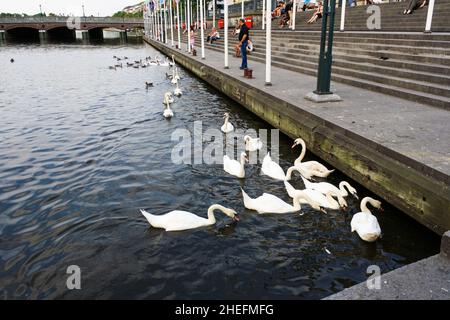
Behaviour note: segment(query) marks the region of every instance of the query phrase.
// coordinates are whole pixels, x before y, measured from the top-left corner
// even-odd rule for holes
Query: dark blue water
[[[175,117],[169,122],[162,118],[162,95],[172,87],[165,77],[166,68],[108,70],[113,55],[128,56],[133,60],[158,53],[153,49],[143,44],[126,46],[65,44],[40,46],[27,44],[0,47],[0,297],[10,299],[88,298],[272,298],[318,299],[365,280],[367,267],[375,263],[385,272],[438,252],[439,238],[386,203],[384,213],[376,213],[383,231],[383,238],[372,244],[366,243],[350,232],[350,218],[360,208],[357,202],[349,198],[349,212],[329,211],[327,215],[306,209],[304,214],[260,215],[244,209],[240,192],[241,184],[252,197],[268,191],[288,201],[283,184],[260,175],[259,165],[247,167],[247,178],[242,183],[225,173],[220,165],[192,165],[171,163],[171,134],[176,129],[185,128],[193,132],[193,121],[202,120],[204,128],[220,128],[224,111],[231,112],[233,124],[242,129],[271,127],[181,69],[181,87],[185,94],[173,106]],[[203,216],[212,203],[220,203],[239,211],[242,220],[235,225],[218,213],[216,226],[195,230],[173,233],[151,228],[139,212],[140,207],[157,215],[176,209],[188,210]],[[291,150],[292,139],[280,135],[280,163],[286,170],[298,155],[299,150]],[[68,265],[78,265],[81,269],[81,290],[68,290],[66,286]],[[335,183],[347,178],[336,171],[329,180]],[[371,194],[353,182],[361,198]],[[144,81],[154,81],[154,88],[146,91]],[[291,182],[299,189],[302,185],[298,177]],[[17,61],[9,64],[11,56]]]

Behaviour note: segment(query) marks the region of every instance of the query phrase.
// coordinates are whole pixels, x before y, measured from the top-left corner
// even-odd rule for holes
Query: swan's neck
[[[286,175],[286,180],[291,180],[292,175],[293,171],[297,170],[298,171],[295,167],[291,167],[287,170]]]
[[[224,126],[227,127],[228,125],[229,119],[228,115],[226,118],[225,116]]]
[[[361,202],[360,209],[361,207],[361,212],[365,212],[366,213],[371,214],[371,212],[367,207],[367,203],[371,203],[371,199],[369,198],[364,198]]]
[[[217,204],[213,204],[215,205],[211,205],[208,210],[208,220],[210,224],[215,224],[216,222],[215,215],[214,217],[214,212],[215,210],[219,210],[223,212],[225,211],[225,207],[222,206]]]
[[[339,189],[340,191],[342,196],[344,197],[348,196],[348,192],[346,188],[344,187],[346,187],[348,183],[344,181],[341,181],[339,184]]]
[[[301,146],[302,148],[301,152],[299,156],[295,161],[295,163],[296,165],[301,163],[306,153],[306,146],[304,142],[302,141],[300,141]]]
[[[301,200],[302,196],[300,195],[296,195],[293,200],[293,204],[294,210],[299,211],[301,210],[300,198]]]

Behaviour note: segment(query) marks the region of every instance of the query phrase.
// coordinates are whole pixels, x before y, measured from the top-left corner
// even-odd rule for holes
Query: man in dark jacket
[[[241,51],[242,59],[242,63],[240,68],[241,70],[246,69],[248,68],[247,63],[247,48],[249,37],[249,29],[246,25],[244,19],[240,19],[239,22],[240,27],[240,31],[238,39],[239,39],[239,44]]]

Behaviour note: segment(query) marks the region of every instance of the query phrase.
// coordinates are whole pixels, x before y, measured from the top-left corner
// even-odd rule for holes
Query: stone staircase
[[[429,34],[418,33],[360,32],[341,32],[337,31],[334,38],[332,80],[338,82],[450,110],[450,34],[433,33]],[[316,76],[319,50],[320,32],[310,31],[272,30],[272,64],[277,67],[310,75]],[[255,51],[249,56],[250,66],[252,61],[265,62],[265,31],[252,29],[249,37],[254,41]],[[206,48],[217,51],[223,52],[223,38],[212,45],[205,42]],[[237,38],[229,36],[229,49],[230,55],[234,55],[234,47],[237,43]],[[197,39],[197,50],[201,41]],[[182,40],[186,43],[186,35]]]
[[[385,3],[377,5],[380,9],[381,16],[380,23],[380,31],[401,32],[420,32],[424,31],[428,7],[418,9],[410,15],[402,15],[406,5],[406,1],[401,2]],[[367,24],[367,19],[373,12],[367,12],[368,6],[346,7],[345,22],[345,30],[350,31],[369,31]],[[435,0],[432,28],[432,32],[450,32],[450,23],[448,17],[450,10],[450,0]],[[296,17],[296,29],[303,31],[321,30],[321,20],[312,25],[305,22],[310,19],[314,11],[310,10],[305,12],[297,12]],[[341,8],[336,8],[335,21],[335,29],[338,30],[340,26]],[[275,18],[272,22],[272,29],[278,29],[279,20]],[[254,25],[254,28],[260,28],[262,23],[258,22]]]

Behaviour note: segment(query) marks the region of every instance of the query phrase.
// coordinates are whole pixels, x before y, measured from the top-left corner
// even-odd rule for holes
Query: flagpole
[[[188,46],[188,51],[190,54],[191,50],[190,33],[191,11],[189,10],[190,6],[190,0],[187,0],[188,9],[188,13],[187,20],[188,22],[187,27],[188,33],[187,31],[188,38],[188,42],[187,40]]]
[[[170,22],[171,39],[171,44],[172,48],[174,46],[173,31],[173,19],[172,4],[172,0],[169,0],[169,6]]]
[[[177,23],[178,39],[178,49],[181,49],[181,42],[180,25],[180,20],[179,1],[181,0],[176,0],[177,17]]]
[[[224,68],[227,69],[229,68],[228,55],[229,57],[228,48],[228,1],[226,0],[224,0]]]
[[[201,58],[204,59],[205,59],[205,55],[204,40],[204,17],[203,4],[203,0],[200,0],[200,24],[201,42]]]

